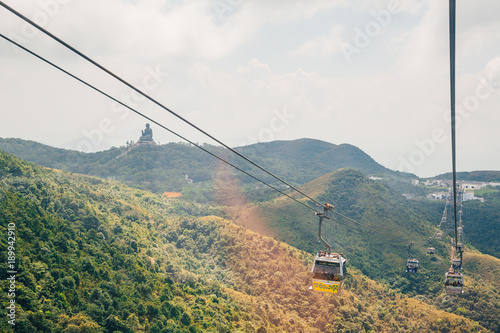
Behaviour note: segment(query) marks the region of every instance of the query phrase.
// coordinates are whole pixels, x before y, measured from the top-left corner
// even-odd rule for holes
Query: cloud
[[[448,126],[442,115],[449,111],[448,13],[446,2],[423,0],[401,2],[403,13],[396,15],[366,49],[349,64],[337,54],[342,37],[374,20],[373,14],[388,9],[386,0],[107,0],[70,1],[50,18],[47,28],[135,85],[141,85],[150,68],[169,72],[157,89],[148,93],[232,146],[274,139],[317,138],[334,143],[351,142],[370,154],[378,161],[396,170],[399,157],[415,149],[415,141],[427,138],[434,128]],[[99,128],[100,120],[110,118],[116,129],[104,137],[105,144],[94,147],[124,144],[128,140],[136,138],[144,122],[134,115],[122,120],[120,114],[112,113],[112,103],[20,52],[15,53],[2,44],[0,67],[3,79],[0,81],[1,109],[13,111],[0,126],[3,135],[20,136],[60,146]],[[461,102],[474,91],[481,77],[500,84],[500,26],[497,14],[500,4],[490,0],[459,4],[457,35],[457,101]],[[492,168],[499,163],[492,156],[490,164],[484,162],[499,144],[494,124],[498,124],[496,110],[500,104],[497,94],[481,102],[481,106],[463,124],[466,134],[459,137],[472,161],[481,160]],[[27,42],[29,46],[62,66],[78,73],[117,97],[130,97],[130,92],[39,33]],[[208,139],[180,124],[165,112],[145,102],[136,103],[141,110],[197,142],[208,142]],[[429,174],[449,163],[443,159],[450,147],[441,148],[417,171]],[[0,27],[10,33],[21,33],[23,23],[3,12],[0,13]],[[39,0],[10,1],[12,5],[31,17],[41,9]],[[213,6],[219,1],[233,7],[221,18]],[[179,140],[155,129],[155,138],[162,142]],[[284,111],[291,115],[287,123],[279,123]]]
[[[496,56],[487,63],[485,68],[486,76],[488,80],[489,83],[495,88],[500,88],[500,57]]]
[[[273,22],[277,23],[284,22],[288,22],[298,20],[302,20],[305,18],[310,18],[320,12],[325,11],[344,6],[350,1],[346,0],[311,0],[306,2],[301,0],[281,0],[259,1],[241,0],[242,6],[253,14],[249,15],[253,18],[253,22],[260,22],[264,23]]]
[[[335,25],[330,31],[329,35],[319,36],[307,41],[296,49],[290,52],[291,56],[304,56],[321,57],[332,56],[340,52],[340,48],[339,46],[342,42],[342,35],[344,30],[340,25]]]
[[[422,7],[430,0],[370,0],[355,0],[354,5],[358,10],[367,11],[379,10],[381,8],[386,8],[390,6],[398,7],[396,8],[403,13],[414,14],[421,10]]]
[[[276,23],[295,20],[307,16],[311,16],[321,10],[334,7],[343,1],[314,0],[306,4],[300,1],[285,1],[255,2],[245,1],[221,2],[232,7],[231,11],[221,19],[216,10],[217,0],[178,1],[174,2],[158,1],[140,1],[136,3],[113,0],[103,1],[90,0],[86,1],[72,1],[67,5],[68,10],[54,19],[52,25],[54,30],[65,38],[76,42],[80,48],[92,53],[115,57],[119,56],[137,60],[157,59],[163,57],[189,58],[198,60],[207,59],[218,59],[228,55],[251,38],[266,24],[270,22]]]

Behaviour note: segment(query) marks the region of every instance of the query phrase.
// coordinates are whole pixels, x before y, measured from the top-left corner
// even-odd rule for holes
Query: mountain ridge
[[[415,175],[391,170],[381,165],[359,148],[350,144],[344,143],[338,145],[315,139],[302,138],[294,140],[280,140],[264,143],[259,143],[235,148],[235,149],[251,158],[259,159],[268,158],[280,159],[299,164],[304,164],[310,168],[313,166],[318,169],[318,174],[316,178],[324,174],[341,168],[350,167],[358,169],[368,175],[384,175],[402,177],[416,177]]]
[[[494,170],[476,170],[478,171],[458,172],[456,173],[457,180],[466,181],[472,181],[495,182],[500,182],[500,171]],[[452,173],[444,173],[431,178],[442,179],[452,179]]]
[[[189,185],[189,179],[196,183],[211,181],[214,176],[214,170],[219,161],[191,145],[180,143],[171,143],[159,146],[131,149],[122,147],[94,153],[85,153],[52,147],[35,142],[12,138],[8,139],[0,139],[0,149],[26,160],[48,167],[123,181],[130,185],[158,193],[166,191],[180,191]],[[407,178],[413,175],[390,170],[379,164],[360,149],[348,144],[336,145],[318,140],[306,139],[287,141],[276,141],[234,148],[239,152],[293,184],[301,184],[312,180],[326,173],[345,167],[354,167],[369,175],[373,174]],[[275,183],[275,179],[266,174],[262,174],[251,165],[228,153],[223,147],[203,145],[204,148],[236,165],[242,169],[259,177],[263,180]],[[252,183],[256,180],[240,174],[239,179],[246,183]]]

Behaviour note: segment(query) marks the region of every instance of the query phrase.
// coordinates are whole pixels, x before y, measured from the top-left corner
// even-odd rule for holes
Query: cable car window
[[[445,281],[445,285],[448,286],[463,286],[462,278],[460,277],[450,277]]]
[[[314,270],[313,275],[314,273],[314,278],[320,279],[324,279],[333,278],[333,276],[337,276],[341,275],[340,263],[329,262],[321,261],[317,260],[315,263]]]

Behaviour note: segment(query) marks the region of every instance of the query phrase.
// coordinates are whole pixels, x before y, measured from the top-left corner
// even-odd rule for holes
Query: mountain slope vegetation
[[[100,152],[87,154],[75,151],[55,148],[31,141],[9,138],[11,139],[0,139],[0,148],[18,157],[47,167],[122,181],[130,186],[158,193],[166,191],[194,191],[190,180],[199,185],[196,190],[210,182],[214,176],[214,171],[220,161],[191,145],[180,143],[172,143],[151,147],[138,147],[131,149],[125,147],[115,148]],[[342,167],[353,167],[368,175],[374,174],[395,177],[407,177],[408,174],[396,172],[383,167],[358,148],[348,144],[336,145],[317,140],[307,139],[301,139],[290,141],[277,141],[236,148],[236,150],[294,184],[302,184]],[[268,182],[276,183],[275,179],[257,169],[233,154],[229,154],[222,147],[203,145],[204,148],[223,158],[227,158],[230,162]],[[242,174],[236,176],[246,184],[255,184],[255,180]],[[259,190],[258,195],[269,196],[265,191]]]
[[[483,325],[495,331],[500,331],[500,321],[495,318],[500,317],[500,295],[496,286],[500,279],[497,275],[491,274],[489,279],[497,279],[488,283],[476,271],[475,260],[479,254],[472,256],[466,260],[463,271],[466,278],[465,293],[459,297],[451,297],[445,294],[443,284],[444,274],[450,265],[450,237],[447,233],[440,242],[434,239],[429,243],[428,238],[435,232],[434,221],[438,219],[428,220],[434,213],[421,214],[425,208],[418,203],[407,200],[382,182],[372,181],[355,169],[341,169],[304,185],[301,189],[320,202],[328,202],[335,205],[335,210],[361,223],[364,227],[333,214],[332,219],[324,222],[323,233],[325,239],[330,242],[335,251],[343,252],[349,260],[349,265],[358,269],[366,276],[410,296],[419,298],[448,311],[461,314],[478,321]],[[250,212],[241,215],[261,215],[267,223],[271,235],[278,235],[280,240],[308,252],[313,252],[321,249],[317,239],[317,217],[286,197],[247,208]],[[413,252],[420,262],[419,274],[409,275],[404,272],[408,251],[407,244],[411,241],[415,242]],[[436,255],[431,257],[425,254],[427,246],[436,247]],[[477,253],[471,244],[467,243],[466,259],[470,251]],[[442,205],[435,212],[436,217],[440,216]],[[299,199],[311,206],[315,205],[306,199]],[[246,226],[252,228],[251,223]]]
[[[406,296],[366,277],[356,269],[351,269],[343,294],[337,297],[309,292],[309,268],[313,259],[311,255],[268,237],[260,235],[230,221],[221,207],[194,203],[186,200],[172,199],[165,200],[152,193],[130,188],[117,182],[37,167],[0,151],[0,220],[3,235],[9,222],[16,225],[16,332],[320,332],[363,332],[375,331],[398,332],[433,331],[448,332],[478,332],[487,330],[475,321],[438,309],[434,306]],[[6,236],[0,240],[2,250],[0,259],[2,288],[6,288]],[[13,329],[3,320],[0,329],[7,332]],[[3,307],[8,300],[5,292],[2,296]]]
[[[468,201],[464,203],[463,214],[463,219],[472,222],[465,226],[466,238],[477,247],[480,251],[494,256],[500,258],[500,189],[491,189],[480,195],[484,198],[484,203],[477,200]]]
[[[457,172],[457,179],[460,180],[469,181],[496,182],[500,182],[500,171],[473,171],[469,172]],[[439,179],[452,179],[452,173],[446,173],[433,177]]]
[[[246,156],[270,169],[274,169],[286,179],[289,179],[299,183],[304,183],[312,180],[338,169],[349,167],[357,169],[366,175],[381,175],[406,178],[414,175],[390,170],[384,167],[375,161],[360,149],[350,144],[344,144],[336,145],[318,140],[310,139],[299,139],[291,141],[276,141],[265,143],[254,144],[236,149]]]

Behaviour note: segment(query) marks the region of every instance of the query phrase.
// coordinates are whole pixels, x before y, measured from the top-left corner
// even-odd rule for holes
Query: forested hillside
[[[190,145],[171,143],[167,145],[133,149],[129,151],[126,147],[117,148],[95,153],[84,153],[51,147],[34,142],[17,139],[0,139],[0,149],[26,160],[48,167],[83,174],[115,179],[134,187],[151,191],[157,193],[162,193],[166,191],[180,191],[188,182],[186,175],[196,183],[211,180],[215,159],[202,151]],[[220,154],[220,148],[212,146],[205,147]]]
[[[457,180],[473,181],[494,182],[500,182],[500,171],[474,171],[470,172],[457,172]],[[439,179],[452,179],[452,173],[446,173],[433,177]]]
[[[318,140],[308,139],[300,139],[291,141],[274,141],[266,143],[260,143],[242,147],[238,147],[237,150],[246,156],[270,169],[275,170],[280,175],[287,179],[300,183],[304,183],[317,178],[335,170],[348,167],[357,169],[366,175],[381,175],[393,177],[401,177],[406,178],[414,175],[406,173],[394,171],[386,168],[378,163],[360,149],[350,144],[346,144],[336,145]]]
[[[312,255],[234,224],[220,207],[199,204],[177,199],[163,200],[155,194],[127,187],[117,182],[46,169],[23,162],[0,151],[0,219],[3,236],[9,222],[16,225],[16,332],[302,332],[414,332],[418,331],[469,332],[486,331],[478,323],[399,293],[366,277],[355,268],[350,269],[344,293],[338,297],[308,291]],[[0,267],[2,288],[6,289],[7,237],[1,237]],[[0,330],[8,332],[12,328],[2,319]],[[6,306],[8,299],[4,291],[1,305]]]
[[[69,150],[55,148],[31,141],[16,139],[0,139],[0,149],[26,160],[48,167],[122,181],[130,186],[158,193],[166,191],[207,191],[211,184],[205,184],[214,178],[214,171],[219,161],[201,150],[191,145],[180,143],[171,143],[159,146],[136,148],[130,150],[124,147],[115,148],[105,151],[87,154]],[[255,144],[235,149],[293,184],[302,184],[345,166],[355,168],[367,175],[384,175],[392,177],[408,177],[409,174],[392,171],[379,164],[358,148],[348,144],[336,145],[317,140],[307,139],[289,141],[279,141]],[[275,179],[234,155],[217,146],[203,145],[204,148],[228,160],[232,163],[268,182],[276,183]],[[235,175],[244,183],[255,186],[255,180],[243,174]],[[259,195],[268,196],[265,190],[259,189]],[[196,184],[191,185],[186,176]]]
[[[500,280],[497,275],[489,275],[490,282],[485,283],[486,278],[476,272],[474,260],[466,260],[463,272],[466,278],[465,294],[457,298],[445,295],[443,284],[444,274],[450,265],[449,251],[450,237],[446,236],[440,241],[434,240],[429,244],[428,239],[435,231],[435,220],[428,220],[432,213],[421,214],[427,208],[419,203],[409,201],[381,182],[370,180],[354,169],[342,169],[322,177],[301,187],[304,191],[320,202],[329,202],[335,205],[336,210],[364,225],[363,227],[337,216],[325,222],[324,235],[335,250],[348,254],[349,264],[359,269],[364,275],[410,296],[422,299],[441,308],[479,321],[483,325],[495,331],[500,331],[500,294],[495,286]],[[240,215],[262,215],[267,223],[271,234],[278,235],[279,239],[300,249],[310,252],[320,249],[317,240],[317,220],[313,218],[309,212],[289,199],[283,198],[249,208],[249,212]],[[417,248],[413,251],[420,263],[419,273],[414,275],[404,273],[408,250],[407,245],[409,241],[415,242]],[[473,258],[483,258],[468,240],[467,243],[466,259],[470,250],[476,253]],[[427,246],[435,246],[437,255],[431,256],[425,255]],[[467,220],[470,225],[476,223],[464,213],[467,240]],[[438,210],[435,204],[436,213],[440,214],[443,207],[440,203]],[[484,233],[483,239],[491,237]],[[253,224],[246,224],[251,229]]]
[[[500,189],[496,188],[497,189],[487,189],[479,193],[484,199],[484,203],[477,200],[469,201],[464,204],[464,219],[471,222],[466,227],[467,239],[475,245],[480,250],[485,253],[490,254],[500,259]]]

